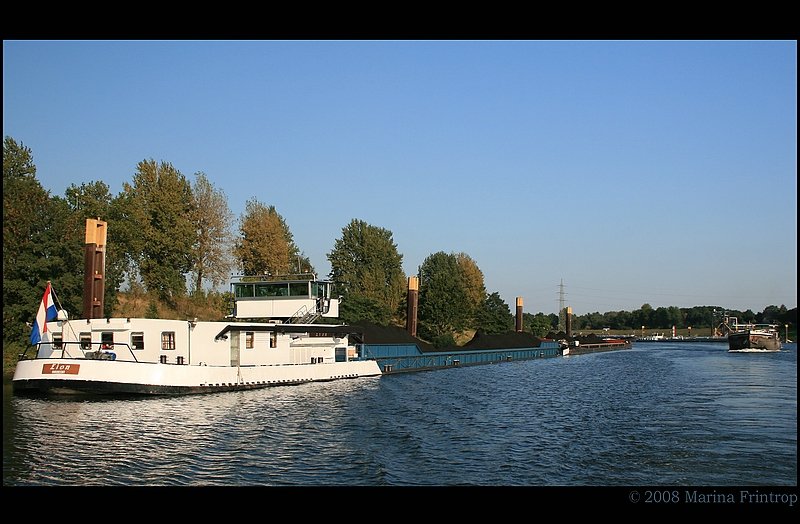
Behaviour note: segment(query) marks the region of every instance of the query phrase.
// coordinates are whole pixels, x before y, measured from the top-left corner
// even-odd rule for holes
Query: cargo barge
[[[558,340],[538,338],[522,330],[522,301],[518,296],[516,331],[498,335],[488,335],[478,332],[466,346],[443,349],[434,348],[416,337],[417,278],[409,277],[407,329],[319,322],[319,318],[338,319],[339,299],[332,296],[333,283],[309,274],[275,277],[266,275],[234,277],[230,285],[235,304],[230,316],[220,322],[189,319],[103,318],[106,222],[88,219],[86,235],[83,318],[72,320],[57,304],[56,294],[48,281],[30,336],[34,355],[21,354],[12,382],[16,391],[56,393],[162,395],[207,393],[376,376],[394,373],[440,369],[562,356],[563,350]]]
[[[563,355],[576,355],[627,349],[632,348],[632,341],[625,339],[606,339],[599,342],[581,342],[577,340],[569,344],[563,351]]]
[[[364,338],[365,343],[356,345],[360,358],[375,360],[384,374],[442,369],[452,367],[481,365],[562,356],[562,348],[558,341],[538,338],[529,333],[511,332],[505,334],[489,335],[478,332],[469,343],[461,347],[436,349],[399,327],[385,327],[368,324],[353,326]]]
[[[562,350],[562,355],[577,355],[628,349],[632,348],[633,338],[626,336],[601,337],[594,334],[573,336],[572,327],[572,307],[565,308],[566,331],[562,331],[557,333],[549,333],[546,338],[558,340],[560,342]]]
[[[434,370],[444,368],[490,364],[522,360],[561,356],[561,350],[559,344],[554,342],[543,342],[539,348],[511,348],[503,350],[476,350],[466,351],[450,350],[431,353],[422,353],[416,345],[363,345],[361,351],[363,357],[377,362],[380,369],[385,374],[414,371]]]

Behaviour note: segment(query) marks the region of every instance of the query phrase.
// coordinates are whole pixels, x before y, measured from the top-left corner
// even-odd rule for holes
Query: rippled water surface
[[[366,485],[373,486],[458,485],[515,486],[702,485],[797,485],[797,373],[796,344],[774,354],[729,354],[724,344],[639,343],[630,350],[259,390],[172,398],[61,399],[18,396],[4,387],[3,485],[254,486]]]

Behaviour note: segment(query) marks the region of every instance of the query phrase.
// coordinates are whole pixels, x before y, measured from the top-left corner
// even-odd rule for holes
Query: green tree
[[[25,323],[31,321],[35,316],[47,281],[52,280],[61,268],[53,266],[48,258],[51,250],[57,224],[52,221],[51,204],[49,194],[41,185],[36,176],[36,168],[31,149],[5,136],[3,146],[3,340],[24,343],[30,332]]]
[[[494,312],[486,311],[487,303],[487,294],[484,282],[484,276],[477,264],[470,256],[462,252],[454,255],[458,269],[458,276],[464,288],[464,294],[466,298],[466,302],[462,305],[466,310],[468,322],[473,327],[477,328],[481,321],[477,318],[480,316],[483,321],[487,320],[487,313],[490,317]]]
[[[685,323],[687,327],[691,326],[695,328],[699,328],[712,326],[716,327],[722,320],[726,310],[720,306],[695,306],[686,312],[685,319]],[[642,324],[638,324],[634,323],[634,328],[639,328]]]
[[[461,277],[456,255],[438,252],[426,257],[419,269],[419,287],[418,332],[420,336],[429,340],[433,340],[444,335],[451,335],[466,328],[471,312],[463,305],[468,303],[467,293]]]
[[[82,219],[91,218],[99,218],[102,220],[106,220],[109,214],[113,198],[110,192],[109,186],[100,180],[99,182],[84,183],[79,186],[72,184],[66,189],[64,198],[70,211],[82,214]]]
[[[139,162],[132,184],[124,184],[126,219],[130,221],[128,232],[132,255],[143,283],[149,292],[154,292],[161,299],[171,303],[174,297],[184,295],[186,291],[186,276],[192,266],[193,247],[196,243],[196,231],[192,219],[195,205],[190,184],[180,172],[167,162],[157,163],[152,159]]]
[[[595,313],[590,313],[585,316],[585,322],[582,327],[589,329],[603,329],[605,322],[605,317],[598,312],[593,312]]]
[[[356,315],[365,315],[367,306],[375,310],[368,316],[378,319],[380,324],[388,324],[394,316],[399,316],[406,283],[406,277],[402,269],[402,256],[393,240],[391,231],[371,225],[362,220],[354,219],[342,229],[342,236],[335,241],[334,247],[327,257],[331,265],[330,278],[336,283],[334,292],[344,297],[339,315],[345,323],[365,319]]]
[[[630,312],[624,311],[612,311],[605,314],[605,326],[615,330],[626,329],[632,329],[631,315]]]
[[[378,325],[386,326],[391,324],[393,315],[388,305],[374,298],[367,297],[356,293],[350,295],[347,299],[342,301],[339,312],[339,316],[342,321],[346,323],[353,323],[361,321],[366,321]]]
[[[235,255],[244,274],[250,275],[267,274],[286,274],[292,272],[293,262],[299,255],[299,250],[293,241],[292,235],[282,216],[277,211],[275,206],[266,206],[254,198],[248,201],[243,215],[240,222],[240,231],[241,235],[235,247]]]
[[[640,328],[641,326],[650,327],[654,327],[653,320],[653,309],[650,304],[644,303],[640,309],[636,310],[632,313],[635,324],[634,328]]]
[[[526,313],[523,314],[524,330],[528,331],[537,337],[544,338],[549,333],[553,331],[557,328],[558,320],[558,316],[555,314],[546,315],[540,312],[533,315]]]
[[[786,314],[787,310],[784,304],[779,307],[774,305],[771,305],[766,307],[758,319],[760,323],[772,324],[781,323]]]
[[[685,327],[684,313],[679,308],[674,306],[666,307],[667,311],[667,327],[675,326],[679,328]]]
[[[53,237],[48,243],[47,263],[53,273],[51,280],[60,302],[60,306],[67,310],[71,318],[80,318],[83,312],[84,265],[85,221],[79,212],[72,210],[65,199],[60,197],[53,197],[50,202],[49,211],[52,220],[58,223],[52,230]],[[106,304],[106,312],[111,312],[110,304]]]
[[[488,334],[500,334],[505,333],[514,329],[514,318],[508,305],[500,296],[496,291],[495,293],[487,294],[481,308],[479,308],[477,318],[477,328],[482,331]]]
[[[233,264],[230,247],[232,243],[231,225],[233,216],[228,206],[227,198],[222,190],[215,188],[204,173],[198,172],[193,187],[193,193],[195,204],[192,219],[196,233],[196,240],[193,246],[191,259],[193,283],[195,292],[201,292],[204,281],[208,281],[214,286],[226,282]]]

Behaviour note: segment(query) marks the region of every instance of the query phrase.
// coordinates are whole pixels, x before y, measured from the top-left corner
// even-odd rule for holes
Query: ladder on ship
[[[323,314],[318,311],[309,311],[307,306],[303,305],[292,317],[288,319],[286,323],[291,324],[310,324],[315,322]]]

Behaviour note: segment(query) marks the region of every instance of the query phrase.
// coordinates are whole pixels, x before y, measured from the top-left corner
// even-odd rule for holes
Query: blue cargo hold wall
[[[450,367],[489,364],[519,360],[527,360],[537,358],[555,357],[561,355],[559,343],[555,341],[543,341],[540,347],[479,350],[460,350],[456,349],[443,351],[423,352],[414,344],[362,344],[357,347],[361,359],[375,359],[383,373],[393,373],[439,369]]]

